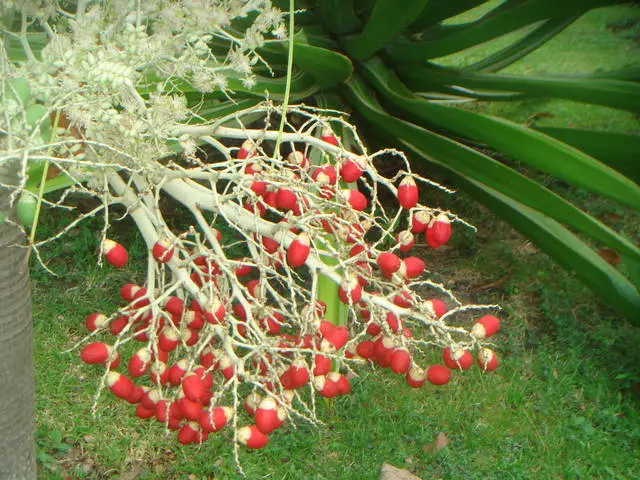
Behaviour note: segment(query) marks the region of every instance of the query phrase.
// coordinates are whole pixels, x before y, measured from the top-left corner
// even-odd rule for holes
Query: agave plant
[[[454,99],[510,101],[541,97],[559,98],[636,112],[640,111],[640,68],[566,76],[505,75],[499,72],[538,48],[590,9],[623,2],[612,0],[507,0],[476,20],[464,24],[448,25],[446,20],[483,4],[487,0],[404,0],[400,9],[398,0],[297,0],[295,9],[305,9],[295,17],[297,22],[290,89],[292,100],[322,104],[330,99],[330,105],[360,114],[380,133],[396,140],[398,148],[415,154],[413,159],[442,169],[466,191],[525,236],[567,270],[574,272],[587,286],[620,313],[638,322],[640,309],[637,272],[640,265],[640,249],[629,240],[561,196],[508,165],[482,152],[489,149],[544,173],[634,209],[640,209],[639,169],[632,159],[640,150],[640,136],[563,128],[530,128],[511,121],[459,108],[452,102],[442,101]],[[274,72],[265,72],[252,90],[239,87],[237,101],[268,90],[273,98],[280,99],[287,87],[287,43],[275,43],[261,50]],[[498,51],[465,68],[444,67],[433,61],[529,26],[530,32]],[[594,244],[616,250],[622,258],[632,281],[595,253]],[[236,106],[231,102],[222,102],[217,108],[244,108],[242,101]],[[290,2],[277,2],[286,11]]]
[[[590,9],[624,2],[617,0],[506,0],[475,21],[452,25],[447,20],[488,2],[484,0],[404,0],[400,9],[398,0],[280,0],[272,2],[283,10],[294,11],[295,35],[289,40],[267,42],[259,51],[266,66],[255,65],[252,80],[229,74],[226,86],[236,94],[216,92],[204,96],[186,81],[175,86],[200,107],[201,117],[215,118],[250,107],[263,99],[265,92],[275,101],[287,100],[357,112],[379,133],[389,137],[400,149],[413,153],[413,160],[442,170],[456,183],[580,279],[613,308],[634,321],[640,319],[640,249],[629,240],[561,196],[496,158],[503,156],[634,209],[640,209],[639,169],[633,158],[640,149],[640,136],[635,135],[551,127],[533,129],[508,120],[461,109],[452,100],[514,101],[539,97],[559,98],[635,112],[640,111],[640,67],[570,76],[510,75],[498,73],[544,44]],[[495,53],[464,68],[444,67],[433,61],[519,30],[528,26],[530,31]],[[613,249],[620,255],[631,280],[597,254],[593,245]],[[224,58],[231,48],[227,37],[214,37],[209,48]],[[25,54],[16,38],[7,38],[7,50],[14,61]],[[30,33],[29,42],[36,55],[46,42],[46,34]],[[253,20],[249,17],[232,23],[226,32],[243,31]],[[47,184],[47,191],[66,185],[59,176]],[[40,182],[37,172],[29,172],[34,186]],[[488,148],[501,155],[486,155]]]

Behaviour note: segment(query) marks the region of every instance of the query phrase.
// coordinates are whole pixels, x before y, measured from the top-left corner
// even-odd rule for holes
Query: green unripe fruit
[[[37,202],[37,198],[32,194],[28,192],[23,192],[20,197],[16,205],[16,210],[18,219],[23,226],[29,228],[33,225],[35,217]]]

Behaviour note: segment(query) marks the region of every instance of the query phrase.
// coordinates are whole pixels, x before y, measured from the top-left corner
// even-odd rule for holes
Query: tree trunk
[[[17,247],[25,244],[24,234],[15,226],[5,220],[0,225],[0,480],[30,480],[36,478],[34,429],[35,407],[35,389],[32,353],[33,333],[31,317],[31,301],[27,257],[28,249]],[[8,190],[0,186],[0,215],[8,211]],[[0,165],[0,184],[10,184],[8,172],[10,165]]]

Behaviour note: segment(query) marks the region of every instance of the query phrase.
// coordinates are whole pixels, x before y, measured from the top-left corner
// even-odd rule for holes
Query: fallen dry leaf
[[[425,445],[423,448],[424,451],[428,453],[435,453],[445,448],[450,442],[447,436],[441,431],[437,436],[433,443],[429,445]]]
[[[400,469],[389,464],[384,463],[381,471],[380,480],[421,480],[420,478],[408,471],[403,469]]]
[[[602,258],[608,263],[612,265],[616,265],[620,263],[621,260],[619,255],[614,249],[604,248],[598,251],[598,255]]]

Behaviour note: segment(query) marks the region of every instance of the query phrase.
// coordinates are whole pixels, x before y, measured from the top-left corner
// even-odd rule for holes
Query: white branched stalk
[[[62,12],[53,1],[47,14],[23,7],[20,40],[30,61],[20,66],[0,57],[5,75],[0,84],[8,105],[2,117],[2,161],[16,163],[22,172],[19,185],[9,186],[19,193],[43,161],[54,170],[53,178],[76,193],[98,198],[101,204],[55,235],[31,244],[39,259],[39,248],[92,215],[105,214],[101,251],[109,264],[119,268],[127,263],[126,249],[109,238],[110,212],[121,211],[137,226],[149,253],[144,285],[125,284],[120,292],[125,304],[104,315],[91,314],[85,322],[90,332],[80,344],[83,361],[107,366],[93,407],[104,387],[136,406],[135,414],[142,418],[156,417],[177,434],[181,443],[200,443],[227,423],[233,426],[237,463],[238,443],[260,449],[280,423],[299,420],[317,423],[315,396],[332,397],[350,392],[348,374],[357,375],[359,366],[378,363],[406,376],[409,386],[447,383],[450,373],[444,366],[425,372],[430,352],[453,351],[454,359],[444,359],[450,370],[469,368],[470,351],[480,352],[480,364],[486,371],[495,368],[496,356],[483,346],[497,328],[495,316],[468,329],[473,314],[496,306],[464,305],[450,291],[426,277],[425,262],[409,254],[415,237],[423,236],[432,249],[445,244],[450,235],[450,224],[470,226],[452,213],[418,203],[418,185],[449,190],[412,172],[405,155],[392,149],[369,153],[355,130],[340,113],[299,105],[281,108],[268,101],[225,117],[205,120],[178,89],[187,85],[204,96],[212,91],[229,95],[224,74],[234,70],[247,88],[255,81],[251,66],[262,60],[255,51],[269,34],[283,38],[282,15],[266,1],[197,3],[204,11],[194,12],[187,1],[170,7],[159,1],[121,3],[130,7],[115,14],[92,2],[79,2],[77,12]],[[37,19],[51,40],[37,61],[25,34],[31,19]],[[233,18],[258,13],[243,37],[226,27]],[[351,130],[356,151],[348,151],[330,131],[335,124]],[[343,304],[349,315],[344,326],[324,314],[328,302]],[[167,199],[177,203],[185,215],[177,224],[164,216],[161,207]],[[231,45],[227,63],[216,58],[209,47],[222,39]],[[400,166],[390,179],[379,173],[378,164],[390,156]],[[327,280],[338,286],[339,298],[328,298],[319,285]],[[240,408],[258,395],[263,399],[258,414]],[[61,119],[55,135],[45,136],[47,118]],[[67,208],[65,193],[50,205]],[[219,24],[207,25],[198,18],[219,18]],[[36,110],[37,120],[27,118],[29,109]],[[398,202],[381,201],[383,193]],[[129,365],[117,366],[121,355]],[[429,298],[428,291],[447,299]]]

